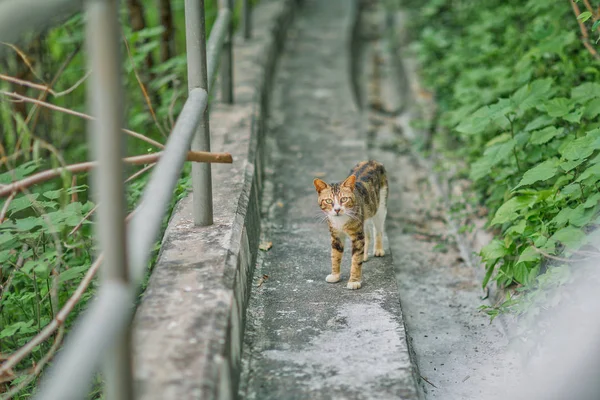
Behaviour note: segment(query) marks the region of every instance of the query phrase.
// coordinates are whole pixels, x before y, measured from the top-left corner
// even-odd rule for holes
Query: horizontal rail
[[[131,287],[110,282],[104,283],[93,305],[84,315],[81,322],[69,339],[68,345],[58,361],[51,369],[47,386],[42,388],[40,399],[59,399],[84,398],[89,388],[89,381],[109,343],[128,326],[132,312],[133,297],[136,289],[142,281],[153,246],[156,240],[175,187],[179,178],[193,136],[202,119],[203,112],[207,105],[208,96],[205,90],[197,88],[191,91],[167,143],[163,154],[154,170],[132,219],[127,228],[127,248]]]
[[[106,282],[99,289],[98,294],[84,315],[79,319],[68,339],[69,345],[64,347],[48,374],[43,378],[37,400],[80,399],[87,398],[91,380],[108,348],[112,345],[115,339],[123,332],[130,322],[133,311],[134,295],[127,284],[113,282]]]
[[[138,284],[144,275],[152,248],[156,240],[162,224],[163,218],[169,205],[191,142],[197,128],[200,124],[208,102],[208,93],[203,89],[197,88],[191,90],[166,146],[165,150],[145,188],[140,204],[137,208],[134,216],[128,227],[128,252],[130,276],[134,284]]]
[[[208,87],[208,92],[210,96],[212,93],[213,85],[216,78],[224,43],[229,31],[232,18],[232,13],[227,7],[219,10],[217,18],[211,30],[207,46],[207,65]]]
[[[187,55],[188,63],[192,68],[188,70],[189,95],[162,152],[123,159],[106,149],[120,148],[117,143],[121,117],[118,70],[121,66],[118,49],[117,31],[112,30],[112,35],[97,37],[100,21],[107,27],[107,20],[116,23],[118,0],[88,1],[87,39],[90,52],[100,52],[90,56],[91,64],[97,65],[99,60],[116,68],[107,74],[106,69],[91,68],[99,73],[95,78],[100,90],[92,90],[88,100],[94,110],[106,111],[94,126],[102,126],[102,138],[114,143],[101,143],[103,157],[98,161],[78,164],[65,168],[88,170],[100,164],[101,175],[97,182],[119,182],[110,188],[122,188],[121,161],[134,163],[158,161],[131,220],[126,229],[126,238],[111,233],[123,228],[121,214],[125,207],[109,200],[101,202],[113,207],[108,215],[114,217],[101,219],[98,224],[104,240],[100,241],[103,252],[94,264],[97,269],[103,255],[120,253],[123,257],[113,256],[113,262],[106,262],[103,282],[89,308],[78,320],[63,349],[44,377],[36,398],[57,400],[86,397],[93,377],[104,358],[111,361],[105,364],[105,397],[125,400],[132,397],[130,369],[129,328],[134,309],[134,297],[145,275],[151,252],[157,239],[185,161],[197,161],[205,164],[193,164],[193,168],[203,167],[202,182],[194,178],[194,201],[200,198],[199,209],[209,210],[205,223],[212,224],[212,195],[210,169],[210,162],[232,163],[231,155],[227,153],[210,153],[210,136],[208,126],[208,101],[221,63],[223,78],[223,102],[233,102],[231,86],[233,81],[231,48],[233,16],[233,0],[219,1],[220,7],[208,41],[205,37],[204,20],[204,0],[186,0],[186,43],[192,43]],[[84,8],[86,0],[0,0],[0,42],[15,43],[25,32],[46,29]],[[243,8],[245,36],[249,38],[249,2],[245,0]],[[25,184],[37,182],[41,175],[29,181],[21,180],[9,188],[14,192]],[[56,327],[65,322],[58,315],[51,323]],[[122,196],[122,190],[101,191],[113,193],[108,197]],[[49,172],[54,175],[59,169]]]
[[[85,0],[2,0],[0,3],[0,42],[13,43],[23,34],[32,29],[40,30],[52,26],[52,20],[56,18],[66,17],[82,9]]]

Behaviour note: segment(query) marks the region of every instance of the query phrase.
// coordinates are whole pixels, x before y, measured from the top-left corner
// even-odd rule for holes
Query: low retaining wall
[[[194,227],[191,194],[178,204],[164,236],[160,254],[135,317],[133,334],[136,392],[139,399],[236,399],[240,372],[240,355],[245,323],[245,316],[260,232],[260,195],[263,178],[263,148],[265,121],[268,110],[271,79],[290,24],[299,0],[263,0],[253,13],[253,38],[246,41],[237,36],[234,47],[234,88],[235,104],[230,106],[215,101],[211,107],[210,124],[213,151],[229,151],[235,160],[232,165],[213,165],[212,173],[214,208],[214,225],[207,227]]]

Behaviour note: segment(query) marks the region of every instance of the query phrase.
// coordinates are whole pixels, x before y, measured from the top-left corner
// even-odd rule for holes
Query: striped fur
[[[325,278],[327,282],[334,283],[340,281],[340,266],[344,249],[344,243],[346,236],[350,237],[352,244],[352,261],[350,277],[347,287],[351,289],[360,289],[362,281],[362,263],[368,259],[368,248],[371,240],[370,229],[372,225],[374,236],[374,256],[384,256],[383,241],[384,225],[387,209],[388,184],[384,165],[375,161],[363,161],[355,166],[351,171],[347,179],[340,183],[329,184],[317,178],[313,182],[318,193],[318,202],[321,209],[327,216],[331,237],[331,253],[332,273]]]

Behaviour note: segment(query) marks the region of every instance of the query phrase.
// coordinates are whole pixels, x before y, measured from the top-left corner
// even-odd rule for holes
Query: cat
[[[349,176],[343,182],[328,184],[317,177],[313,182],[318,194],[318,204],[326,215],[331,235],[331,254],[332,272],[325,278],[328,283],[335,283],[340,281],[340,266],[343,254],[345,237],[349,236],[352,243],[352,258],[350,278],[347,284],[347,289],[360,289],[362,284],[362,263],[368,259],[368,249],[371,238],[368,225],[373,225],[374,241],[374,257],[381,257],[385,254],[383,243],[384,226],[387,210],[388,183],[385,169],[382,163],[370,160],[358,163],[350,172]]]

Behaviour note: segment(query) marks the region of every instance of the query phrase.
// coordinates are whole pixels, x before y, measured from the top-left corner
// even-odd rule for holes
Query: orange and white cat
[[[327,217],[331,236],[331,255],[332,271],[326,278],[326,282],[335,283],[340,280],[340,266],[344,249],[344,242],[347,235],[352,241],[352,258],[350,278],[347,284],[347,289],[360,289],[362,282],[362,263],[368,259],[368,249],[371,239],[370,230],[372,226],[374,241],[374,257],[384,256],[383,240],[384,226],[387,210],[388,183],[384,166],[376,161],[363,161],[358,164],[350,171],[350,175],[343,182],[329,184],[318,178],[313,182],[318,194],[318,204]]]

